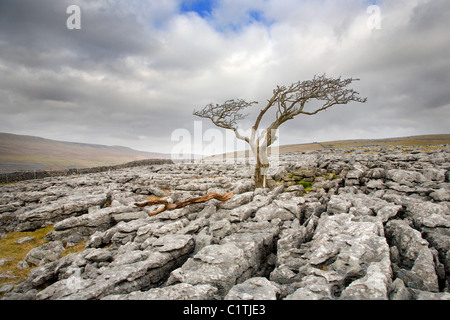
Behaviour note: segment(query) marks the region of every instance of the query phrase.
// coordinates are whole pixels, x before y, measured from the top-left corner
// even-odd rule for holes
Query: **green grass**
[[[67,247],[61,254],[63,257],[69,254],[76,253],[84,251],[85,247],[87,241],[82,241],[73,246]]]
[[[47,233],[53,230],[53,226],[49,226],[32,232],[16,232],[8,233],[6,238],[0,240],[0,260],[6,258],[11,258],[12,260],[8,261],[1,266],[0,267],[0,274],[5,273],[12,276],[16,276],[13,278],[0,278],[0,287],[5,284],[15,284],[20,282],[27,278],[28,274],[32,268],[20,270],[17,267],[18,262],[22,261],[30,250],[48,242],[45,238]],[[33,240],[20,244],[14,242],[23,237],[34,237]]]
[[[118,161],[106,159],[102,159],[96,160],[84,158],[73,158],[69,159],[56,157],[25,156],[2,155],[0,157],[0,163],[6,165],[14,165],[17,169],[21,168],[25,170],[33,170],[34,167],[37,170],[43,169],[48,170],[57,170],[75,167],[82,168],[94,167],[101,166],[108,166],[115,165],[120,163],[124,163],[124,161]]]
[[[6,238],[0,240],[0,259],[11,258],[0,267],[0,274],[4,273],[15,277],[11,278],[0,278],[0,287],[6,284],[16,284],[23,281],[27,278],[30,271],[37,266],[31,265],[29,269],[19,270],[16,265],[23,260],[29,251],[48,242],[45,238],[45,236],[54,229],[52,225],[30,232],[14,232],[8,233]],[[72,253],[77,253],[83,251],[85,247],[86,241],[84,241],[67,248],[61,253],[62,257]],[[14,242],[24,237],[34,237],[33,240],[20,244]]]
[[[305,191],[310,191],[313,183],[311,182],[305,181],[301,180],[303,181],[298,181],[298,185],[302,185],[305,189]]]
[[[70,164],[70,161],[66,159],[50,158],[45,157],[29,156],[8,156],[2,155],[4,156],[0,156],[0,160],[3,162],[13,163],[20,162],[18,163],[26,162],[43,164],[48,165],[66,165]]]
[[[339,178],[339,175],[337,175],[333,173],[330,173],[324,176],[329,179],[331,178],[331,180],[334,180]]]

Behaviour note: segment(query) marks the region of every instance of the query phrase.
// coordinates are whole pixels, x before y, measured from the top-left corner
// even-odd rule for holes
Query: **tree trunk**
[[[256,158],[256,162],[254,178],[255,182],[255,188],[266,188],[266,176],[268,171],[269,165],[268,159],[267,158],[267,154],[261,154],[259,148],[258,149],[258,154]]]
[[[255,184],[255,188],[263,188],[264,182],[264,178],[262,174],[261,173],[261,162],[260,164],[258,160],[257,163],[255,167],[255,172],[254,176]]]

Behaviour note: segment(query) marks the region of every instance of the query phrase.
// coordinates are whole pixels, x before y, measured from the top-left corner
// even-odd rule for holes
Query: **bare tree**
[[[274,133],[282,124],[300,114],[311,116],[327,109],[335,105],[346,104],[352,101],[364,103],[368,98],[360,98],[357,92],[352,89],[347,89],[347,86],[353,82],[359,80],[351,78],[346,79],[336,78],[328,78],[324,75],[320,76],[316,76],[311,80],[295,82],[289,86],[278,86],[273,91],[273,95],[267,102],[265,108],[261,110],[252,128],[252,132],[250,137],[241,135],[238,131],[238,121],[243,119],[249,114],[241,114],[243,110],[258,102],[247,102],[241,99],[233,100],[228,100],[224,103],[220,105],[209,104],[199,111],[194,110],[193,114],[200,117],[209,119],[217,126],[226,129],[233,130],[237,138],[246,141],[249,145],[256,159],[255,176],[255,187],[265,187],[266,183],[266,176],[269,166],[269,162],[267,154],[267,149],[276,139]],[[258,130],[264,116],[270,109],[275,110],[275,119],[268,127],[263,130]],[[316,100],[321,102],[319,106],[309,110],[306,105],[312,100]]]

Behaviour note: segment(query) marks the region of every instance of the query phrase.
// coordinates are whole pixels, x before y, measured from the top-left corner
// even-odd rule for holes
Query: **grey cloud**
[[[450,6],[447,0],[434,0],[427,2],[420,3],[413,9],[413,14],[410,20],[410,25],[412,33],[418,33],[418,35],[432,31],[440,30],[443,28],[448,28],[450,24]]]
[[[1,31],[0,40],[10,44],[0,49],[1,54],[11,62],[30,67],[56,69],[62,66],[67,65],[79,68],[93,68],[97,64],[106,65],[118,59],[131,55],[150,55],[155,48],[155,41],[144,25],[141,25],[131,13],[122,15],[116,11],[114,7],[103,6],[97,9],[84,8],[81,2],[81,30],[69,30],[66,26],[66,22],[69,16],[66,12],[67,7],[74,2],[66,0],[60,1],[45,0],[39,1],[26,0],[16,1],[4,0],[0,4],[0,27]]]

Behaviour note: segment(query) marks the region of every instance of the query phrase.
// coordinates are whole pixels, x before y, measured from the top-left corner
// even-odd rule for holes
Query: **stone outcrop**
[[[328,299],[332,300],[357,299],[450,299],[450,215],[449,192],[450,149],[443,147],[428,150],[420,147],[404,150],[400,147],[326,150],[281,155],[277,167],[270,169],[269,189],[254,189],[253,168],[244,162],[155,164],[80,175],[52,177],[0,186],[0,235],[15,231],[31,231],[50,225],[55,226],[46,236],[48,242],[31,250],[17,266],[23,269],[33,266],[26,281],[0,289],[4,299],[99,299],[111,300],[180,299],[288,299]],[[139,208],[133,205],[151,196],[176,202],[214,192],[223,193],[233,190],[234,197],[225,202],[213,200],[162,213],[152,217],[147,216],[158,206]],[[85,247],[80,252],[63,255],[64,249],[80,243]]]

